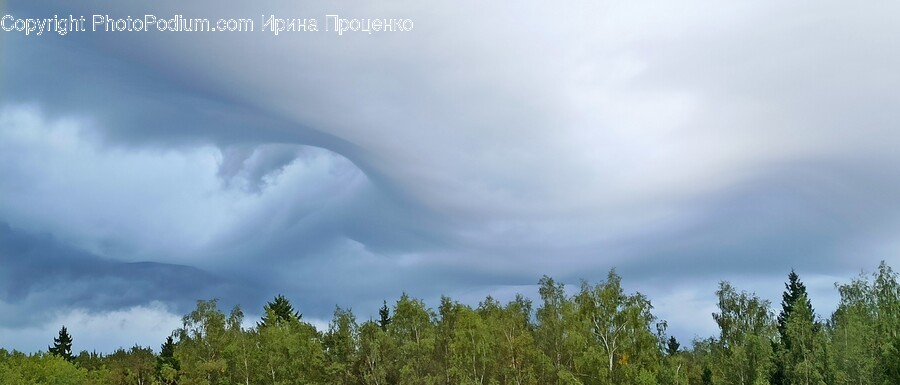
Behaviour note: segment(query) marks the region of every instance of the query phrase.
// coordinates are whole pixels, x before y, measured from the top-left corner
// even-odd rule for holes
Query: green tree
[[[674,336],[670,336],[666,343],[666,353],[669,357],[674,356],[679,353],[680,349],[680,344]]]
[[[73,362],[80,368],[88,369],[86,370],[91,371],[95,371],[99,370],[103,367],[105,358],[102,354],[100,354],[95,351],[89,352],[83,349],[75,358]]]
[[[768,383],[773,367],[773,354],[771,341],[774,339],[775,329],[768,301],[762,300],[755,295],[744,292],[739,293],[727,282],[722,281],[717,292],[719,312],[713,313],[713,317],[720,329],[720,337],[714,353],[716,362],[714,377],[721,379],[721,383],[739,385],[755,385]]]
[[[271,327],[260,328],[255,336],[259,347],[254,361],[255,384],[266,384],[275,385],[301,383],[321,383],[326,379],[325,370],[325,359],[321,336],[312,325],[295,319],[291,319],[287,322],[279,323]],[[271,313],[273,309],[266,309],[267,313]],[[274,313],[268,315],[274,318]]]
[[[574,305],[565,295],[564,285],[547,276],[543,276],[539,282],[539,293],[542,302],[536,313],[537,324],[536,331],[536,343],[544,355],[543,359],[546,360],[547,369],[543,370],[542,382],[549,384],[568,384],[576,382],[575,375],[574,354],[581,349],[579,335],[575,324],[578,322]]]
[[[898,284],[898,275],[882,260],[874,279],[873,288],[877,312],[876,323],[877,345],[879,356],[879,365],[881,369],[878,380],[883,384],[897,384],[897,375],[893,369],[899,365],[896,360],[896,349],[900,347],[896,345],[900,339],[900,284]]]
[[[659,369],[658,377],[661,383],[666,384],[686,384],[688,380],[687,374],[685,368],[687,359],[681,349],[681,345],[673,335],[665,339],[664,326],[659,334],[662,342],[662,348],[666,356],[662,357],[663,364]],[[665,322],[660,323],[665,326]]]
[[[389,383],[392,377],[390,371],[393,366],[392,359],[396,354],[395,347],[393,341],[387,333],[381,328],[381,324],[371,321],[362,324],[359,329],[359,347],[357,365],[357,377],[362,384],[371,385],[384,385]]]
[[[383,301],[383,306],[379,310],[379,319],[378,324],[382,331],[387,331],[387,327],[391,322],[390,311],[385,301]]]
[[[329,329],[324,338],[327,359],[329,363],[328,370],[329,376],[335,384],[352,384],[356,382],[353,370],[356,358],[358,335],[359,331],[357,322],[351,310],[336,307],[333,318],[329,325]]]
[[[231,383],[249,385],[253,376],[254,378],[255,365],[250,363],[256,356],[256,330],[245,331],[242,326],[244,315],[239,306],[235,306],[230,313],[226,321],[225,344],[224,358],[225,358]],[[280,320],[277,322],[284,322],[286,321]]]
[[[294,319],[298,320],[298,321],[302,319],[302,314],[295,310],[287,298],[280,294],[271,301],[264,305],[264,314],[261,321],[258,325],[261,328],[270,326],[282,322],[287,322]]]
[[[893,337],[886,348],[883,357],[885,381],[885,384],[900,384],[900,337]]]
[[[713,368],[717,365],[716,351],[718,342],[715,338],[709,337],[703,339],[697,338],[693,339],[690,348],[683,350],[675,356],[679,358],[684,368],[679,372],[684,375],[679,377],[672,376],[678,380],[670,383],[677,384],[706,385],[713,385]]]
[[[177,381],[177,373],[180,368],[178,361],[175,356],[176,345],[174,341],[173,335],[169,335],[160,348],[160,352],[157,358],[156,367],[156,373],[158,381],[162,384],[167,385],[174,385]]]
[[[796,298],[791,314],[787,318],[785,328],[785,335],[789,342],[785,347],[780,359],[783,363],[785,383],[795,385],[825,385],[825,364],[824,337],[820,331],[820,327],[816,322],[809,302],[804,293]]]
[[[483,302],[478,311],[481,318],[485,321],[489,334],[493,339],[493,358],[495,379],[501,384],[514,384],[518,385],[537,384],[540,371],[540,364],[542,355],[535,343],[531,321],[532,315],[532,306],[531,301],[518,294],[515,299],[502,308],[495,301],[491,301],[490,297]]]
[[[654,370],[659,361],[658,339],[651,330],[655,318],[651,312],[652,306],[649,300],[640,293],[626,294],[621,285],[621,278],[614,269],[609,271],[606,281],[592,287],[585,281],[575,300],[584,324],[590,332],[591,342],[583,357],[583,369],[579,371],[593,383],[607,384],[633,382],[640,378],[649,381],[647,374],[641,374],[641,370]]]
[[[875,319],[876,309],[869,282],[861,276],[853,279],[850,283],[837,285],[841,298],[838,306],[831,318],[831,329],[833,352],[832,360],[836,370],[835,383],[840,385],[859,384],[870,384],[875,385],[875,373],[877,369],[877,355],[874,346],[876,346]]]
[[[834,372],[833,382],[840,385],[849,384],[867,384],[878,385],[894,383],[891,369],[895,364],[893,357],[894,341],[897,340],[900,327],[900,286],[897,281],[897,275],[885,262],[881,262],[871,281],[862,275],[853,279],[850,283],[836,285],[841,297],[840,302],[830,321],[830,334],[831,346],[829,360]]]
[[[118,385],[149,385],[155,375],[155,364],[156,358],[151,349],[147,346],[146,348],[135,345],[130,350],[118,349],[112,354],[106,357],[106,364],[110,370],[107,374],[108,383]]]
[[[72,362],[75,360],[72,351],[72,338],[69,334],[66,327],[62,326],[57,336],[54,341],[53,345],[48,348],[49,353],[61,357],[67,361]]]
[[[174,353],[181,366],[179,385],[215,385],[227,383],[226,371],[227,365],[224,355],[227,345],[226,315],[218,309],[216,298],[208,301],[198,300],[196,309],[182,319],[183,327],[177,331],[178,340],[178,347]]]
[[[786,349],[790,350],[790,337],[787,332],[787,326],[788,320],[791,315],[796,304],[805,308],[801,310],[808,309],[810,313],[814,313],[811,303],[808,298],[808,294],[805,285],[800,279],[796,271],[792,269],[788,276],[788,282],[785,283],[785,290],[782,295],[781,310],[777,317],[777,326],[780,339]],[[801,297],[804,299],[802,302]]]
[[[782,295],[781,310],[777,317],[779,339],[775,345],[775,364],[772,376],[772,383],[777,384],[809,385],[816,384],[824,384],[826,364],[827,360],[825,356],[825,337],[822,332],[822,325],[816,321],[814,310],[806,292],[806,288],[796,271],[792,270],[788,275],[788,281],[784,284],[785,290]]]
[[[435,317],[432,311],[426,307],[420,299],[413,299],[404,293],[395,305],[393,319],[388,329],[389,333],[396,342],[398,350],[397,370],[398,376],[397,380],[399,384],[424,384],[436,382],[437,366],[432,359],[436,341],[435,325],[433,321]]]
[[[62,357],[55,354],[35,354],[30,356],[14,351],[11,356],[5,358],[0,364],[0,384],[21,385],[93,385],[97,382],[89,382],[90,378],[86,369],[77,367]]]
[[[720,330],[718,336],[694,340],[688,348],[667,333],[667,322],[656,322],[649,299],[639,293],[627,293],[614,269],[598,285],[585,282],[574,296],[566,296],[563,285],[546,276],[539,281],[540,307],[533,313],[531,301],[521,296],[503,305],[489,296],[475,308],[442,296],[437,315],[421,301],[404,294],[390,310],[385,300],[377,318],[358,325],[352,312],[338,307],[325,334],[300,319],[300,314],[280,295],[263,307],[264,315],[254,328],[242,328],[244,317],[238,305],[227,315],[219,311],[216,300],[198,301],[196,309],[182,319],[184,325],[164,341],[157,356],[148,348],[137,346],[105,355],[84,351],[71,359],[72,338],[64,326],[48,352],[29,355],[0,349],[0,384],[47,385],[253,385],[334,384],[399,385],[404,384],[555,385],[766,385],[776,381],[782,385],[894,385],[900,383],[900,286],[897,274],[883,261],[874,273],[853,278],[849,283],[836,285],[841,301],[826,322],[818,321],[804,284],[793,270],[788,276],[778,317],[771,312],[770,303],[721,281],[717,291],[718,309],[712,316]]]
[[[494,364],[492,352],[493,348],[489,328],[478,314],[468,306],[461,305],[456,309],[454,334],[450,346],[450,370],[452,383],[463,384],[487,384],[490,380],[490,372]]]
[[[779,338],[774,347],[774,353],[776,358],[772,376],[772,383],[775,385],[785,385],[790,384],[790,380],[786,376],[786,371],[792,370],[791,368],[795,363],[794,356],[792,353],[791,337],[788,332],[787,327],[789,319],[794,311],[795,305],[803,307],[800,312],[813,314],[811,303],[808,299],[807,289],[793,268],[788,275],[788,280],[785,284],[785,290],[782,295],[781,310],[777,317],[777,326]],[[799,301],[802,297],[806,301]]]

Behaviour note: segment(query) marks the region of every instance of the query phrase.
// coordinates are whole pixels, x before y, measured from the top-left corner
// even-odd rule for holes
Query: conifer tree
[[[54,338],[54,344],[48,348],[48,349],[51,354],[59,356],[70,362],[74,361],[74,357],[72,353],[72,337],[69,335],[66,327],[64,325],[59,332],[58,337]]]
[[[666,352],[668,356],[673,356],[679,352],[680,350],[680,344],[674,336],[670,336],[670,337],[667,341],[666,348]]]
[[[175,357],[175,352],[176,346],[172,335],[171,334],[161,346],[159,355],[157,359],[156,373],[159,380],[164,384],[169,384],[174,383],[177,375],[177,372],[180,368],[178,361]]]
[[[382,307],[380,308],[379,313],[380,318],[378,322],[379,326],[382,331],[387,331],[387,327],[391,322],[390,311],[387,305],[385,300]]]
[[[806,301],[801,301],[801,305],[808,307],[810,313],[815,313],[809,300],[805,285],[801,282],[797,273],[792,269],[788,276],[788,282],[785,283],[785,290],[783,294],[782,309],[777,318],[778,330],[782,343],[786,349],[790,349],[790,342],[787,333],[787,322],[794,309],[795,303],[803,297]]]
[[[775,367],[772,374],[771,382],[775,385],[786,385],[790,383],[787,374],[793,364],[794,359],[790,357],[792,349],[791,339],[797,333],[789,333],[788,326],[793,314],[797,312],[804,314],[809,314],[811,318],[815,314],[807,294],[806,288],[796,271],[792,269],[788,276],[788,282],[785,283],[785,290],[783,293],[782,308],[777,317],[777,327],[779,335],[779,340],[773,345],[776,355]]]
[[[257,325],[260,327],[266,327],[290,321],[291,319],[299,321],[303,315],[296,311],[287,299],[282,295],[280,294],[275,297],[273,301],[268,302],[264,307],[264,315],[261,322]]]

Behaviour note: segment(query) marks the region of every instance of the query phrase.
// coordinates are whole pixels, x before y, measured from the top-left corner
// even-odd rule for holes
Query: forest
[[[539,304],[520,296],[505,304],[487,296],[476,308],[443,296],[436,311],[406,293],[390,306],[386,300],[377,319],[360,322],[349,309],[337,307],[326,331],[307,323],[286,297],[278,295],[264,306],[265,315],[251,328],[242,327],[245,317],[239,306],[223,313],[215,300],[199,300],[195,310],[183,317],[183,326],[162,342],[158,351],[140,345],[106,354],[71,351],[72,337],[64,326],[56,337],[48,335],[49,351],[28,354],[0,349],[0,384],[220,385],[281,384],[472,384],[521,385],[532,384],[739,385],[900,384],[900,288],[897,274],[883,261],[874,273],[857,275],[848,282],[835,284],[841,298],[831,316],[819,317],[811,305],[805,285],[793,270],[788,274],[780,306],[722,281],[715,292],[719,309],[711,315],[720,329],[717,336],[682,342],[667,334],[667,323],[654,316],[651,300],[641,293],[624,291],[620,276],[612,269],[602,283],[584,282],[569,296],[563,284],[545,276],[539,282]]]

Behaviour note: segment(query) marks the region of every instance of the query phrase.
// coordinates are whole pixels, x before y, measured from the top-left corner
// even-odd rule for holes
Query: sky
[[[836,1],[756,2],[656,1],[489,2],[477,1],[182,1],[124,2],[109,0],[35,2],[12,0],[0,4],[6,20],[0,39],[0,348],[44,351],[62,324],[70,329],[74,349],[107,352],[136,344],[157,348],[200,299],[218,298],[224,312],[239,303],[252,325],[267,300],[284,293],[308,321],[325,328],[336,306],[352,309],[360,321],[374,317],[383,300],[396,301],[404,291],[434,307],[442,294],[474,306],[488,294],[505,301],[519,292],[537,299],[537,281],[546,274],[575,290],[583,279],[597,284],[615,267],[627,291],[648,294],[656,314],[682,342],[715,335],[715,290],[720,279],[778,304],[788,272],[796,268],[820,317],[828,317],[839,299],[834,284],[875,269],[880,260],[900,269],[900,92],[900,3],[883,1],[851,4]],[[92,15],[141,19],[145,16],[254,20],[254,32],[92,31]],[[86,31],[40,34],[16,30],[15,19],[86,16]],[[337,33],[327,18],[409,20],[409,30]],[[264,31],[264,19],[316,19],[319,32]]]

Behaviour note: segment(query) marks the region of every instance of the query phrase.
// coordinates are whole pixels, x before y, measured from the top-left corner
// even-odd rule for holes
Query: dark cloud
[[[3,230],[4,301],[16,317],[40,306],[36,299],[103,311],[160,301],[176,304],[180,312],[196,298],[221,297],[253,309],[278,292],[289,294],[308,317],[327,318],[336,303],[365,312],[404,291],[427,298],[456,293],[465,298],[531,286],[545,273],[571,283],[600,280],[616,265],[628,281],[667,300],[709,306],[715,280],[749,277],[770,288],[791,267],[821,277],[846,276],[883,258],[896,263],[900,245],[892,240],[898,226],[897,130],[897,51],[895,13],[861,5],[849,11],[835,2],[778,3],[761,1],[751,6],[641,2],[562,4],[527,2],[513,8],[473,1],[446,3],[336,4],[328,1],[208,2],[159,1],[147,4],[101,1],[10,2],[8,11],[21,17],[57,14],[182,14],[203,17],[257,17],[263,14],[322,18],[331,12],[358,17],[411,17],[417,25],[410,33],[337,36],[333,33],[272,35],[262,32],[235,34],[92,33],[37,37],[4,32],[0,123],[7,125],[0,135],[0,217],[12,226]]]
[[[900,215],[895,198],[900,191],[900,179],[892,172],[881,167],[887,159],[861,161],[857,160],[806,162],[781,165],[712,196],[701,197],[693,205],[693,217],[676,228],[623,241],[633,258],[621,267],[630,274],[667,276],[673,279],[692,279],[730,272],[763,276],[778,276],[794,267],[801,267],[806,273],[837,275],[861,266],[875,266],[879,260],[892,256],[871,251],[866,245],[881,243]]]
[[[173,310],[185,313],[191,310],[196,299],[227,298],[227,303],[249,299],[242,292],[253,285],[247,282],[236,283],[233,276],[229,281],[193,267],[153,262],[121,262],[104,258],[67,246],[48,234],[33,234],[12,228],[7,224],[0,221],[0,275],[3,285],[0,289],[0,300],[15,307],[16,311],[4,313],[2,319],[4,326],[27,325],[45,319],[56,312],[82,308],[94,311],[115,310],[160,301],[174,306]]]

